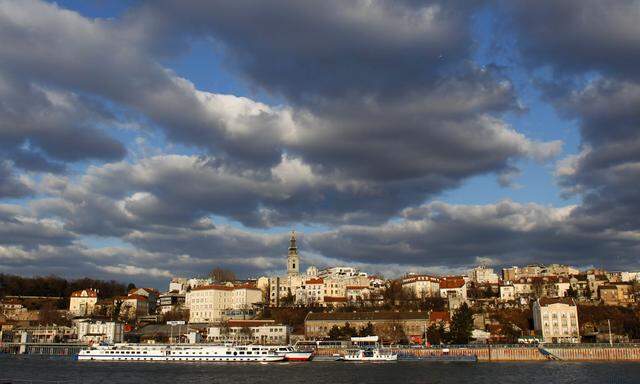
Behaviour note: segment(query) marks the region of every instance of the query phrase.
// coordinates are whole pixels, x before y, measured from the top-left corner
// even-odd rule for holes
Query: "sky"
[[[532,263],[562,263],[582,267],[639,270],[640,235],[640,1],[409,0],[245,1],[188,0],[90,1],[0,0],[0,273],[103,278],[163,288],[172,276],[203,276],[214,267],[228,268],[245,278],[278,273],[284,270],[289,232],[296,229],[303,267],[349,265],[390,278],[409,272],[459,274],[480,263],[495,268]]]

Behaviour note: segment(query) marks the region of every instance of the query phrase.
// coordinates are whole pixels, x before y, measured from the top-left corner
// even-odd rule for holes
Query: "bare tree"
[[[221,282],[232,281],[236,280],[236,276],[234,272],[232,270],[224,269],[219,267],[215,267],[210,271],[209,276],[210,277],[214,280],[218,282]]]

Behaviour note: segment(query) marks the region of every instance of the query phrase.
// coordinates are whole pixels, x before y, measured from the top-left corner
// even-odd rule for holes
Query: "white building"
[[[92,315],[96,304],[98,300],[98,291],[91,289],[85,289],[81,290],[72,292],[70,299],[70,305],[69,309],[70,313],[76,316],[87,316]]]
[[[116,343],[121,343],[123,340],[123,324],[118,322],[85,321],[81,321],[77,323],[77,332],[78,340],[85,342],[90,342],[97,343],[101,342]]]
[[[197,287],[186,293],[185,301],[185,305],[189,310],[190,317],[189,320],[192,323],[206,323],[215,322],[223,320],[225,312],[231,310],[250,310],[254,304],[262,303],[262,291],[252,286],[245,285],[239,286],[229,285],[212,285]]]
[[[503,301],[511,301],[516,299],[516,295],[514,286],[511,284],[504,284],[499,286],[500,300]]]
[[[545,343],[578,343],[580,340],[577,307],[575,301],[571,298],[540,298],[534,304],[532,309],[534,322],[534,328],[541,336]]]
[[[281,345],[289,343],[291,327],[284,325],[275,324],[273,320],[230,320],[225,324],[221,324],[214,326],[208,328],[207,340],[211,342],[253,342],[261,344]]]
[[[464,278],[460,276],[449,276],[445,277],[441,277],[439,282],[439,286],[440,296],[443,298],[449,298],[453,297],[460,298],[464,301],[468,300],[467,299],[467,287],[466,282]]]
[[[402,281],[402,289],[411,293],[417,298],[434,297],[440,296],[440,279],[437,277],[426,275],[408,274]]]
[[[335,267],[327,268],[318,272],[318,276],[324,278],[331,278],[335,279],[344,278],[356,277],[358,276],[367,277],[367,273],[361,272],[355,267],[339,266]]]
[[[492,268],[488,268],[484,266],[478,266],[470,271],[469,276],[472,281],[478,284],[488,283],[495,284],[499,282],[499,277]]]

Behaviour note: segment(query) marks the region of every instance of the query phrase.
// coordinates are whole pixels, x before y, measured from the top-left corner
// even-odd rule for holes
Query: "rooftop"
[[[311,312],[306,316],[306,321],[340,320],[349,321],[361,321],[400,320],[427,320],[428,316],[428,312],[399,312],[385,311],[383,312],[346,312],[324,313],[315,313]]]

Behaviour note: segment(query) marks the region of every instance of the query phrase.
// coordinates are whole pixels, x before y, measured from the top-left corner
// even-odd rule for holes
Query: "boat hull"
[[[309,361],[313,358],[313,353],[311,352],[287,352],[285,355],[285,360],[290,361]]]

